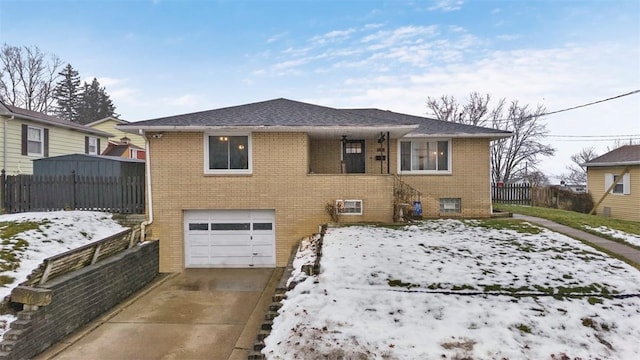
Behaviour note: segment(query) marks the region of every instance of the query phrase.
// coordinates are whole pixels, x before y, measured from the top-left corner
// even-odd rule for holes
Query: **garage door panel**
[[[273,247],[269,245],[265,244],[266,245],[253,245],[251,250],[253,255],[256,256],[273,256],[274,254]]]
[[[249,256],[251,249],[251,245],[243,245],[239,246],[227,245],[222,245],[218,246],[211,246],[210,251],[211,256],[217,257],[234,256]]]
[[[239,210],[233,209],[231,210],[198,210],[194,211],[186,210],[184,214],[185,224],[185,263],[187,267],[219,267],[275,266],[275,223],[275,210]]]

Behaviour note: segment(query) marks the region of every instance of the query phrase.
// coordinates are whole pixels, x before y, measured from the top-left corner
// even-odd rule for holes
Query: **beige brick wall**
[[[491,202],[490,196],[489,139],[453,139],[451,156],[452,172],[448,175],[402,175],[401,179],[423,193],[422,203],[424,216],[429,218],[438,217],[489,217]],[[457,214],[450,213],[440,214],[440,198],[461,198],[461,213]]]
[[[184,267],[183,210],[198,209],[275,209],[276,223],[276,266],[284,266],[293,247],[301,238],[315,232],[320,224],[330,220],[324,205],[339,199],[363,199],[363,216],[342,216],[342,221],[392,221],[393,176],[379,174],[379,162],[369,174],[308,174],[309,158],[319,162],[321,152],[309,146],[331,145],[331,142],[310,141],[305,133],[256,133],[252,134],[253,174],[232,176],[204,175],[204,142],[202,133],[166,133],[160,138],[150,138],[150,155],[154,213],[153,236],[160,239],[160,272],[181,271]],[[489,211],[488,140],[455,140],[453,144],[454,175],[442,176],[402,176],[405,180],[425,193],[429,216],[437,216],[437,198],[442,197],[462,197],[463,216],[487,216]],[[392,142],[391,171],[395,172],[395,142]],[[366,148],[374,153],[378,143]],[[338,140],[337,146],[339,159],[340,144]],[[331,153],[327,159],[337,154]]]
[[[603,215],[605,207],[610,207],[611,217],[625,220],[636,221],[640,221],[640,166],[633,166],[629,168],[630,178],[630,187],[631,193],[627,195],[623,194],[614,194],[610,193],[596,209],[596,214]],[[605,187],[605,174],[609,173],[617,175],[623,173],[624,167],[590,167],[588,170],[588,176],[587,187],[592,196],[595,203],[599,201],[607,189]]]

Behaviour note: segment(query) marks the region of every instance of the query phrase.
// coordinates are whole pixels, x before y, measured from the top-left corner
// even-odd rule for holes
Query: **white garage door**
[[[275,210],[190,210],[184,212],[185,226],[185,261],[186,267],[275,267]]]

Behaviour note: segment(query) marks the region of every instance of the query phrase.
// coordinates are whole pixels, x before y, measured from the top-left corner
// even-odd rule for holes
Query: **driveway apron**
[[[205,359],[246,359],[282,272],[282,268],[274,269],[188,269],[178,274],[171,275],[104,317],[91,324],[83,331],[42,354],[39,359]]]

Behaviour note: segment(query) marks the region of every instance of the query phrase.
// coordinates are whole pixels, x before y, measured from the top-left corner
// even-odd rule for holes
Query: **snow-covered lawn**
[[[288,293],[263,351],[269,359],[353,358],[358,359],[575,359],[640,359],[640,271],[566,236],[528,224],[516,222],[438,220],[396,229],[358,226],[329,229],[324,238],[320,276],[307,278]]]
[[[583,225],[584,228],[599,233],[611,236],[615,238],[636,246],[640,246],[640,235],[632,234],[618,230],[610,228],[605,226],[593,227],[587,225]]]
[[[112,219],[111,214],[101,212],[79,211],[56,211],[54,212],[36,212],[0,215],[0,275],[4,284],[0,289],[0,301],[10,294],[12,289],[20,283],[26,280],[28,275],[41,264],[44,259],[117,233],[127,228],[122,226]],[[0,315],[0,341],[9,323],[16,318],[11,315]]]

